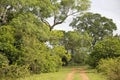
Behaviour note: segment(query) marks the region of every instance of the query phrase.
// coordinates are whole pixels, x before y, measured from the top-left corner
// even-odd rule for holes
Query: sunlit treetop
[[[49,25],[50,29],[51,29],[55,28],[53,27],[64,22],[67,18],[68,17],[71,15],[73,15],[77,13],[81,13],[81,12],[86,10],[89,9],[90,5],[90,1],[88,0],[0,0],[0,25],[2,25],[6,24],[18,14],[29,12],[30,12],[35,15],[42,21],[48,25]],[[50,24],[46,19],[51,17],[55,19],[53,19],[53,23],[51,26]]]

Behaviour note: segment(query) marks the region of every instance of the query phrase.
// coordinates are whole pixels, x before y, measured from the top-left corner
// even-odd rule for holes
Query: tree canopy
[[[0,25],[2,25],[6,24],[11,20],[17,15],[23,13],[31,12],[33,14],[37,16],[40,20],[50,26],[48,27],[52,30],[54,27],[55,26],[62,23],[66,20],[67,17],[76,13],[81,13],[83,11],[87,10],[90,6],[90,1],[88,0],[33,0],[35,1],[31,0],[21,0],[17,1],[9,0],[1,0],[0,3],[1,4],[0,7]],[[50,23],[45,19],[52,17],[53,19],[53,23],[51,26]]]
[[[97,41],[101,40],[106,36],[112,36],[113,35],[113,31],[117,29],[115,28],[117,28],[115,24],[112,20],[113,19],[111,19],[104,17],[97,13],[98,14],[91,13],[87,13],[83,14],[83,15],[73,19],[73,21],[70,25],[75,29],[81,32],[87,32],[92,38],[93,36],[93,42],[92,40],[93,47]]]
[[[113,37],[113,31],[116,30],[116,26],[114,22],[112,20],[102,16],[99,14],[90,13],[86,13],[86,12],[90,7],[90,0],[0,0],[0,78],[4,80],[11,80],[16,80],[16,78],[23,77],[30,74],[35,74],[58,71],[61,67],[67,65],[69,61],[73,61],[79,64],[81,63],[85,63],[85,62],[89,55],[92,66],[96,66],[97,65],[99,60],[103,58],[109,58],[116,57],[120,56],[120,48],[119,50],[120,42],[120,37]],[[70,25],[71,25],[74,30],[75,31],[70,31],[66,32],[61,30],[54,30],[55,26],[63,23],[69,16],[72,16],[75,15],[75,17]],[[92,45],[92,50],[90,50]],[[113,38],[108,38],[111,37]]]

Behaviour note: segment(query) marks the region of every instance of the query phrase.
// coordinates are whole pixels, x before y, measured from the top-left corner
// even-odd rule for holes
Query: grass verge
[[[107,80],[106,76],[105,76],[100,73],[98,73],[96,69],[92,69],[88,67],[90,66],[84,66],[86,67],[82,67],[86,70],[86,75],[88,76],[89,80]]]
[[[16,80],[65,80],[69,72],[70,73],[72,69],[73,68],[77,68],[84,69],[86,70],[86,75],[88,76],[89,80],[106,80],[105,76],[99,73],[94,69],[91,69],[85,66],[79,66],[75,67],[66,67],[62,68],[59,72],[49,73],[44,73],[36,75],[31,75],[31,76],[19,79]],[[73,80],[82,80],[82,78],[81,78],[79,69],[78,70],[77,72],[76,70],[76,74],[75,72]]]
[[[87,72],[87,76],[88,76],[90,80],[106,80],[106,77],[103,75],[99,73],[94,69],[88,69]]]
[[[65,80],[65,79],[67,75],[71,70],[71,67],[66,67],[62,68],[59,72],[49,73],[44,73],[36,75],[32,75],[28,77],[17,79],[18,80]]]

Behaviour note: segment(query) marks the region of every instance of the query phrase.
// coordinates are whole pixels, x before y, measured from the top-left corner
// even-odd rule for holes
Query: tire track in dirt
[[[87,75],[85,70],[80,68],[73,68],[71,72],[69,73],[68,74],[65,80],[73,80],[74,76],[76,72],[80,72],[80,76],[82,79],[83,80],[89,80],[89,79]]]
[[[75,72],[76,74],[76,69],[74,68],[73,67],[72,72],[68,73],[68,74],[65,80],[73,80],[74,76]]]
[[[86,75],[86,71],[83,69],[80,70],[80,75],[82,79],[83,80],[89,80],[88,76]]]

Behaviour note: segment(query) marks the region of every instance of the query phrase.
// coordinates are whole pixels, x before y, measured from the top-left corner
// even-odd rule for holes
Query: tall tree
[[[64,35],[63,42],[63,44],[67,50],[72,52],[73,54],[75,50],[76,51],[80,49],[82,46],[82,48],[85,47],[90,47],[91,43],[91,39],[92,40],[90,36],[86,33],[80,33],[77,31],[68,31],[70,32],[66,32]]]
[[[42,21],[48,25],[49,25],[51,31],[56,25],[63,23],[67,18],[68,17],[71,15],[78,13],[80,13],[86,10],[90,7],[90,1],[88,0],[33,0],[35,1],[31,0],[18,0],[20,1],[13,0],[15,1],[11,0],[0,0],[0,25],[7,24],[7,22],[8,22],[15,17],[15,15],[24,12],[22,13],[30,12],[34,14]],[[53,24],[51,25],[50,26],[50,22],[47,21],[47,18],[49,18],[52,17],[53,19]]]
[[[70,32],[66,32],[64,35],[64,38],[62,39],[62,43],[65,47],[68,52],[71,53],[72,57],[72,60],[71,61],[75,63],[80,63],[81,64],[85,63],[86,56],[89,55],[86,53],[90,51],[89,50],[91,45],[91,40],[92,40],[90,36],[86,33],[80,33],[77,31],[68,31]]]
[[[16,0],[18,1],[14,0],[0,0],[0,25],[2,25],[6,24],[18,14],[23,13],[30,12],[38,16],[40,15],[41,17],[46,18],[50,16],[53,10],[54,6],[52,5],[50,0]]]
[[[113,30],[117,30],[115,29],[117,28],[115,24],[112,20],[113,19],[105,18],[107,17],[103,17],[99,14],[87,13],[83,15],[73,19],[73,21],[70,25],[75,29],[81,32],[86,32],[92,37],[93,37],[92,45],[94,46],[95,45],[97,41],[102,40],[105,36],[109,36],[113,35]]]
[[[55,11],[54,9],[53,13],[51,17],[53,18],[53,23],[51,26],[49,23],[50,29],[52,29],[57,25],[62,23],[70,16],[75,14],[79,14],[88,9],[89,9],[90,5],[90,0],[51,0],[51,2],[55,8]]]

